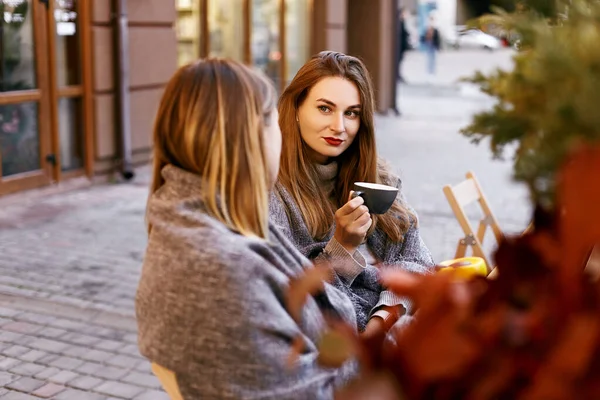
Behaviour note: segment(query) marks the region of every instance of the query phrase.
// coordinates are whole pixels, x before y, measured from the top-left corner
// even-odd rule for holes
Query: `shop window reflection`
[[[252,24],[251,47],[253,65],[263,71],[274,83],[277,90],[281,88],[281,60],[282,56],[279,44],[279,31],[280,15],[279,0],[254,0],[252,6]]]
[[[36,88],[36,79],[34,50],[33,17],[31,0],[14,0],[10,2],[0,1],[2,16],[0,31],[0,91],[3,92],[32,89]]]
[[[76,0],[56,0],[54,13],[56,49],[56,62],[57,78],[59,87],[71,85],[76,85],[81,84],[79,54],[79,38],[78,5]]]
[[[59,121],[60,153],[61,171],[75,170],[84,167],[84,158],[85,140],[83,130],[82,108],[81,99],[77,98],[61,98],[58,103]]]
[[[40,169],[40,155],[38,121],[38,112],[37,103],[33,102],[14,104],[0,106],[0,149],[2,172],[3,177],[34,171]]]
[[[244,0],[208,0],[208,25],[210,34],[209,47],[209,56],[216,57],[230,58],[239,61],[243,61],[244,57]]]
[[[200,55],[200,44],[201,34],[200,25],[201,21],[200,14],[200,0],[177,0],[177,16],[176,27],[178,46],[178,65],[182,66],[198,59]]]
[[[286,11],[285,15],[286,37],[286,87],[301,67],[310,57],[310,31],[311,27],[310,8],[310,0],[286,0]]]

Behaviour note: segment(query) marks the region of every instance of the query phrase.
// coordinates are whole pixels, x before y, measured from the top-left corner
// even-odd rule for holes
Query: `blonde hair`
[[[333,224],[335,211],[346,203],[354,182],[371,182],[395,185],[387,167],[378,160],[376,148],[374,128],[374,99],[371,79],[365,65],[357,58],[340,53],[327,51],[315,56],[303,66],[283,93],[279,101],[279,122],[283,137],[282,153],[278,181],[294,198],[313,237],[322,240],[330,231]],[[333,203],[319,185],[319,180],[314,164],[310,159],[308,146],[302,139],[299,126],[296,120],[298,109],[314,85],[325,77],[341,77],[355,84],[359,92],[361,100],[360,127],[355,140],[347,150],[337,158],[339,170],[334,189]],[[416,218],[398,199],[389,212],[383,215],[372,215],[373,221],[369,234],[378,226],[394,241],[401,242],[404,235]]]
[[[268,238],[268,207],[269,173],[263,143],[263,131],[276,105],[276,95],[272,84],[262,75],[235,61],[219,59],[206,59],[180,68],[168,83],[160,103],[154,127],[154,164],[150,196],[165,183],[161,172],[166,165],[171,164],[202,177],[204,202],[208,213],[241,235]]]

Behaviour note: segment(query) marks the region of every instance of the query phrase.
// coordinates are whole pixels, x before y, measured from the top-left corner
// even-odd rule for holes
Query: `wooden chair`
[[[184,400],[180,392],[176,378],[173,372],[153,362],[151,365],[153,372],[158,379],[171,400]]]
[[[465,235],[464,237],[460,239],[456,251],[455,258],[460,258],[465,257],[468,249],[470,247],[474,256],[483,258],[489,270],[493,269],[489,259],[484,250],[482,244],[488,227],[490,227],[497,242],[500,242],[504,235],[496,219],[491,210],[487,201],[475,176],[471,171],[466,174],[466,180],[454,186],[448,185],[444,186],[443,191]],[[483,218],[479,221],[479,225],[476,233],[466,215],[464,207],[474,203],[478,202],[483,212]]]
[[[485,252],[482,245],[484,240],[485,235],[489,227],[493,234],[497,243],[501,241],[504,235],[496,219],[482,190],[480,185],[473,172],[466,173],[466,180],[454,186],[448,185],[444,186],[443,191],[465,235],[459,241],[455,256],[455,258],[461,258],[465,256],[469,247],[472,249],[473,256],[484,258],[489,272],[495,269]],[[479,223],[476,234],[466,215],[464,207],[474,203],[478,202],[483,214],[483,216]],[[526,232],[533,228],[531,224],[525,231]],[[495,275],[493,272],[490,277]]]

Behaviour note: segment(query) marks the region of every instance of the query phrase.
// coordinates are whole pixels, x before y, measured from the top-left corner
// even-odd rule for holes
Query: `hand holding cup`
[[[336,229],[334,235],[335,238],[348,252],[353,253],[364,240],[372,222],[369,210],[364,204],[364,200],[362,197],[354,196],[352,191],[349,200],[346,204],[336,211],[335,215]]]

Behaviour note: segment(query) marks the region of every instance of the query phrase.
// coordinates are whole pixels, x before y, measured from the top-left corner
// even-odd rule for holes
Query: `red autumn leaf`
[[[336,393],[335,400],[405,400],[401,390],[393,376],[387,373],[379,372],[363,376],[358,379],[345,388]]]
[[[538,373],[533,385],[523,398],[523,400],[542,400],[556,398],[557,394],[565,392],[572,394],[571,387],[582,379],[590,366],[591,360],[599,344],[600,322],[596,314],[583,314],[572,317],[541,370]]]
[[[395,339],[398,346],[398,355],[412,372],[413,377],[424,383],[457,376],[471,363],[479,353],[479,349],[466,326],[471,305],[466,283],[454,281],[450,274],[439,274],[417,278],[403,273],[393,272],[385,275],[384,284],[399,295],[412,297],[419,310],[414,322],[401,331]]]
[[[575,301],[578,297],[576,286],[590,250],[600,242],[600,184],[598,184],[600,175],[600,147],[588,147],[581,148],[574,152],[564,165],[559,174],[557,193],[557,203],[561,210],[559,223],[560,239],[563,249],[561,275],[565,288],[567,301]]]

